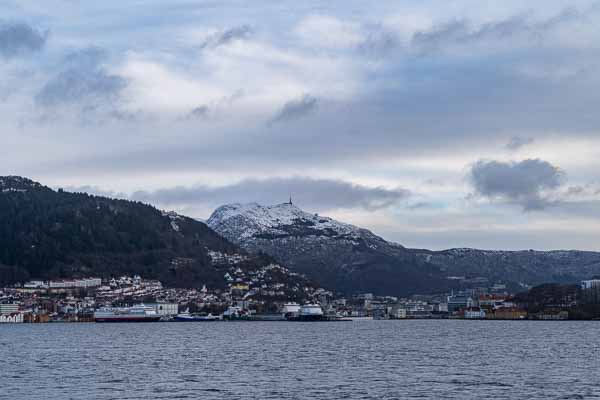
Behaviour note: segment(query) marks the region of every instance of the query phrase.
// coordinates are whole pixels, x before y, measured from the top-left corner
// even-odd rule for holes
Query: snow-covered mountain
[[[291,203],[285,203],[269,206],[263,206],[256,203],[238,204],[220,206],[207,221],[208,225],[226,237],[239,241],[259,237],[273,237],[281,238],[295,236],[333,237],[351,242],[357,246],[360,240],[381,241],[388,243],[368,230],[334,220],[330,218],[306,212]]]
[[[251,252],[264,252],[272,256],[293,270],[303,273],[316,280],[321,284],[344,292],[365,291],[386,294],[397,294],[446,288],[449,283],[438,267],[418,260],[414,253],[397,244],[389,242],[367,230],[326,217],[306,212],[290,203],[267,206],[252,203],[224,205],[216,210],[206,222],[210,227],[228,239]]]
[[[572,282],[600,275],[600,253],[580,251],[491,251],[472,249],[454,249],[439,251],[408,249],[398,244],[389,242],[367,230],[315,214],[307,213],[289,202],[268,207],[253,203],[226,205],[218,208],[207,221],[208,225],[223,236],[251,252],[264,252],[274,257],[291,269],[304,273],[321,284],[345,292],[366,291],[383,294],[401,294],[434,292],[453,288],[457,285],[487,286],[502,281],[515,289],[524,284],[530,285],[548,282]]]

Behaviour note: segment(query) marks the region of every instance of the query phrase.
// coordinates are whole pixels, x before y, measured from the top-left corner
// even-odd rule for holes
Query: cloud
[[[532,144],[534,141],[534,139],[530,137],[522,138],[524,137],[514,136],[509,141],[506,145],[507,150],[515,151],[520,149],[525,146]]]
[[[300,99],[293,100],[285,103],[281,110],[278,112],[272,120],[272,122],[282,122],[294,120],[302,118],[314,112],[318,109],[318,99],[305,93]]]
[[[198,106],[194,108],[188,113],[187,118],[192,119],[203,119],[207,117],[209,112],[209,107],[205,105],[201,105],[203,106]]]
[[[67,186],[60,188],[57,187],[56,189],[62,189],[68,192],[77,193],[85,193],[97,196],[122,199],[126,199],[129,197],[126,193],[109,190],[105,190],[99,187],[95,186],[87,185],[81,186]]]
[[[102,49],[91,48],[72,53],[65,58],[63,69],[49,80],[41,89],[36,97],[36,102],[43,106],[54,106],[66,104],[81,104],[82,101],[89,105],[96,105],[114,100],[127,85],[127,81],[122,77],[107,72],[103,63],[106,57],[105,53]]]
[[[428,202],[426,202],[421,201],[413,204],[410,204],[407,208],[410,210],[414,210],[425,209],[434,207],[434,205]]]
[[[580,185],[575,185],[577,186],[572,186],[568,187],[566,192],[565,195],[568,196],[572,196],[576,197],[583,194],[586,194],[588,188]]]
[[[447,44],[462,41],[469,37],[469,32],[467,23],[464,21],[451,21],[435,27],[430,30],[417,32],[412,36],[412,45],[423,50],[435,50]]]
[[[164,207],[177,207],[190,208],[203,206],[215,208],[224,204],[238,202],[242,203],[255,202],[262,204],[275,204],[285,202],[291,195],[294,202],[301,207],[311,210],[349,209],[358,208],[370,210],[377,210],[395,205],[409,197],[410,193],[404,189],[389,189],[381,187],[369,187],[345,181],[329,179],[317,179],[305,177],[292,177],[288,178],[273,178],[261,180],[249,179],[225,186],[211,187],[203,185],[192,187],[178,187],[162,189],[154,191],[139,191],[132,194],[132,199],[160,205]]]
[[[7,58],[13,57],[23,53],[39,51],[44,48],[47,38],[47,33],[43,33],[36,30],[30,26],[24,23],[12,22],[0,22],[0,55]]]
[[[246,25],[235,27],[222,31],[217,32],[212,34],[208,36],[204,42],[199,46],[202,48],[216,48],[233,42],[237,40],[242,40],[246,39],[252,35],[254,31],[250,26]]]
[[[358,46],[359,50],[369,55],[381,56],[400,46],[400,40],[397,34],[378,26],[376,27],[372,27],[364,37],[362,41]]]
[[[363,39],[363,33],[359,24],[341,20],[330,16],[318,15],[312,15],[302,20],[294,29],[294,33],[304,42],[308,45],[314,47],[339,48],[349,48],[359,45]]]
[[[518,36],[526,41],[536,43],[546,39],[547,34],[566,23],[577,21],[582,18],[582,14],[575,9],[568,8],[549,18],[535,22],[523,14],[514,15],[507,18],[481,24],[477,26],[465,19],[455,19],[437,25],[428,30],[416,32],[412,38],[412,45],[416,48],[426,52],[443,49],[452,45],[472,45],[478,42],[514,40]]]
[[[551,192],[559,187],[563,183],[564,174],[559,168],[546,161],[538,159],[528,159],[519,162],[479,161],[472,166],[470,173],[471,180],[478,195],[494,200],[507,201],[521,205],[524,210],[540,210],[552,203],[547,196],[547,191]]]
[[[498,231],[531,229],[521,221],[552,222],[561,211],[564,226],[581,226],[578,217],[567,217],[582,207],[560,203],[592,202],[599,197],[593,187],[584,192],[564,186],[519,194],[501,192],[485,197],[494,200],[476,210],[465,200],[464,165],[476,159],[499,160],[497,152],[524,155],[518,159],[540,157],[569,171],[569,187],[600,181],[598,164],[600,77],[596,72],[600,63],[600,8],[584,0],[569,12],[560,0],[505,1],[488,7],[471,0],[468,6],[447,2],[346,2],[342,8],[328,1],[315,6],[309,2],[280,3],[258,0],[247,8],[233,2],[194,2],[179,0],[146,8],[116,1],[90,2],[71,8],[66,19],[62,0],[49,0],[2,9],[4,18],[52,29],[52,38],[39,47],[21,47],[17,54],[34,51],[34,56],[5,60],[0,52],[0,114],[4,117],[0,134],[3,168],[50,184],[79,185],[90,183],[128,194],[134,188],[153,193],[158,188],[193,188],[193,182],[205,182],[209,196],[217,184],[301,173],[316,177],[343,177],[368,188],[379,185],[390,188],[400,181],[414,193],[405,206],[367,211],[354,208],[344,214],[351,223],[362,214],[365,227],[388,224],[387,232],[419,232],[425,217],[431,217],[431,229],[447,229],[446,241],[461,229],[499,226]],[[218,198],[223,202],[257,199],[239,192]],[[548,212],[522,213],[520,204],[529,207],[553,204]],[[264,202],[284,201],[289,193],[276,193]],[[543,227],[528,240],[541,242],[539,232],[550,238]],[[598,220],[588,231],[600,236]],[[427,246],[427,234],[422,234],[418,246]],[[78,51],[91,43],[103,47]],[[422,182],[431,177],[444,185]],[[486,241],[494,247],[509,242]],[[478,217],[486,212],[489,218],[483,223]],[[244,96],[228,102],[235,92]]]

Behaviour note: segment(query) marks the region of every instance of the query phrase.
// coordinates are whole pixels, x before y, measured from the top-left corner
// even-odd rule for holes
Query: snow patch
[[[329,218],[306,212],[292,204],[286,203],[269,206],[264,206],[254,203],[247,204],[230,204],[218,208],[206,222],[210,227],[218,231],[226,226],[238,226],[243,229],[240,238],[249,238],[259,234],[280,234],[284,232],[280,227],[301,223],[308,225],[313,230],[334,232],[338,235],[357,239],[367,231],[352,225],[339,222]]]

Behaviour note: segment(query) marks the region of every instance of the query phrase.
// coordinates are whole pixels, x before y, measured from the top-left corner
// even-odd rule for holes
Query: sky
[[[3,0],[0,25],[0,175],[23,175],[52,187],[139,200],[203,220],[219,205],[239,202],[282,203],[291,196],[298,207],[370,229],[385,238],[412,247],[439,249],[464,246],[491,249],[569,249],[600,250],[600,59],[600,1],[514,0],[295,1],[107,0],[98,3],[69,0]]]

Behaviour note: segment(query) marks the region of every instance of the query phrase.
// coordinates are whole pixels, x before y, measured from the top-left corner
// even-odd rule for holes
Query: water
[[[334,323],[241,322],[205,323],[0,325],[0,399],[345,399],[481,399],[577,399],[600,398],[600,322],[469,321],[413,321],[374,321]]]

